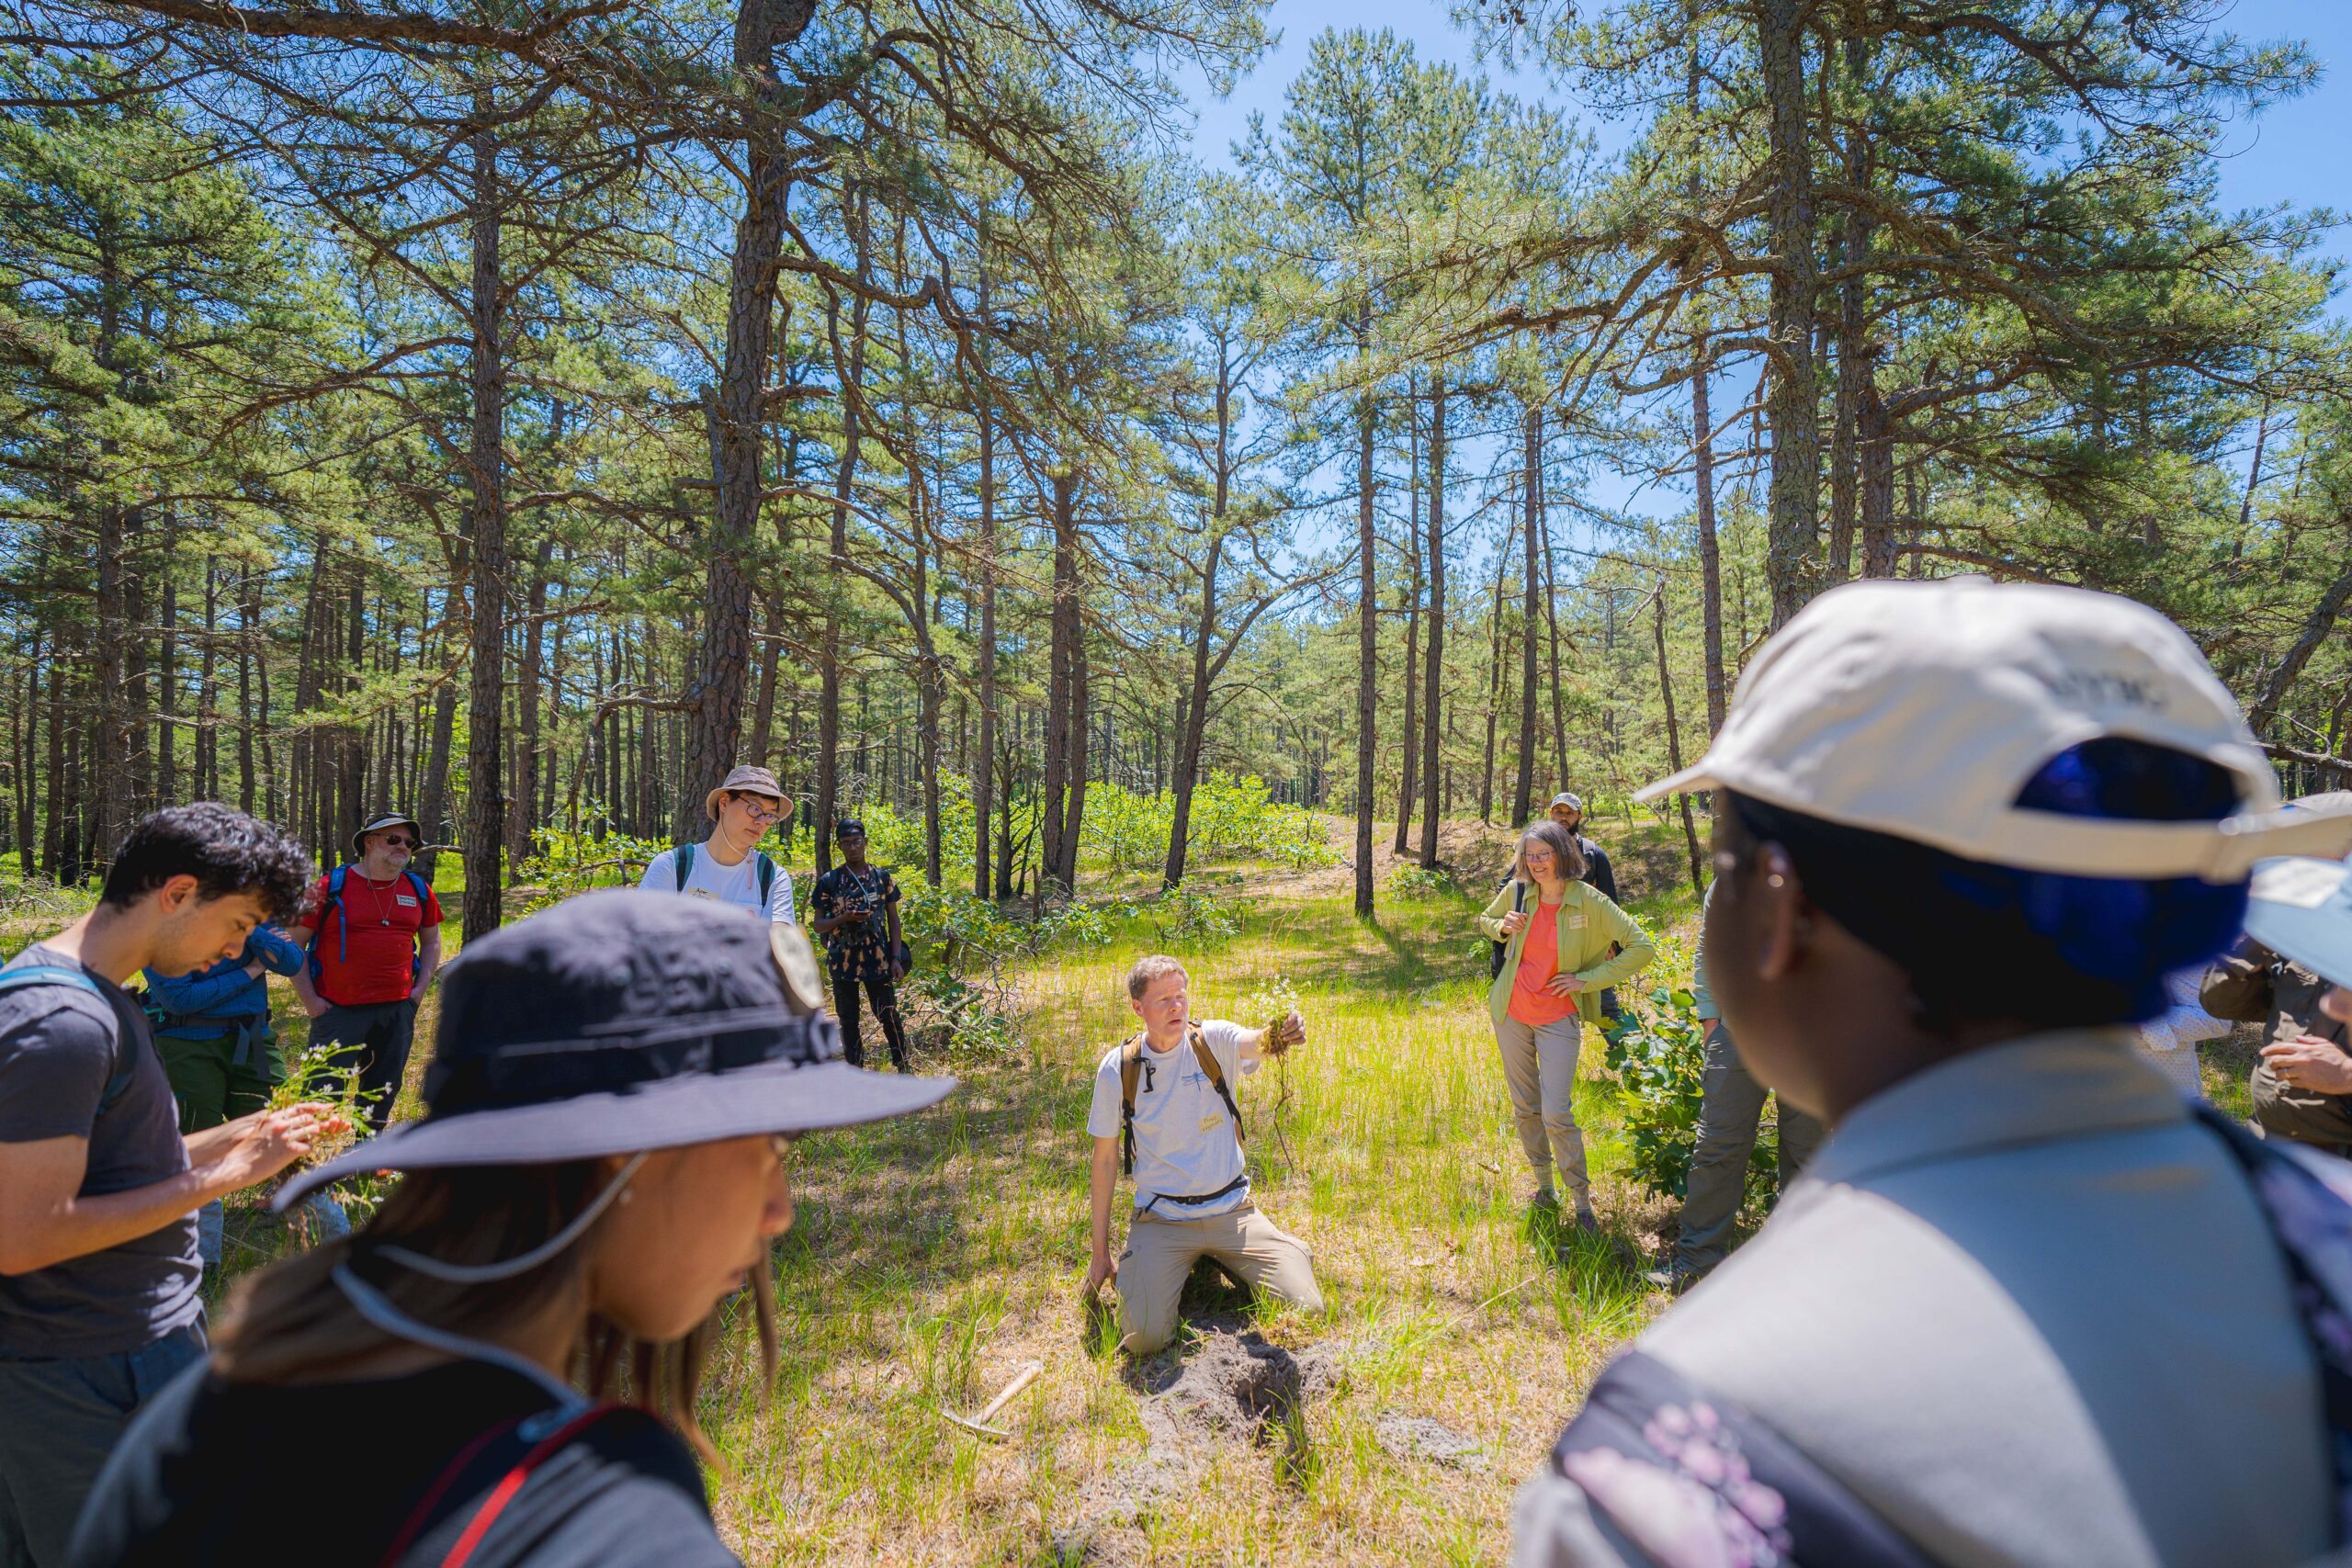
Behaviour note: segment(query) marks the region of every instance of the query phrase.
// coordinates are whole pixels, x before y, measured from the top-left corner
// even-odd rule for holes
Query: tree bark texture
[[[503,922],[504,592],[507,573],[503,424],[506,391],[504,284],[501,261],[502,217],[496,133],[479,128],[470,138],[471,263],[469,313],[469,552],[470,558],[470,671],[468,709],[468,799],[460,844],[467,872],[462,929],[476,939]]]
[[[1354,911],[1359,918],[1370,917],[1374,908],[1373,864],[1378,664],[1374,456],[1377,402],[1368,389],[1358,400],[1359,684],[1357,696],[1354,864]],[[1368,365],[1370,344],[1369,305],[1361,309],[1357,325],[1359,361]]]
[[[1814,251],[1813,213],[1804,78],[1804,0],[1762,0],[1757,15],[1772,170],[1769,218],[1773,266],[1770,290],[1770,337],[1775,347],[1767,408],[1773,440],[1766,567],[1773,630],[1792,617],[1812,593],[1818,532],[1820,463],[1819,416],[1814,344],[1818,271]]]
[[[1542,412],[1532,406],[1523,415],[1523,474],[1522,480],[1524,560],[1518,771],[1513,799],[1512,826],[1523,828],[1532,817],[1538,718],[1538,636],[1541,570],[1541,510]]]
[[[1428,649],[1424,674],[1422,779],[1422,829],[1419,865],[1432,871],[1438,866],[1440,821],[1445,803],[1441,800],[1441,728],[1439,721],[1444,685],[1445,564],[1444,560],[1447,388],[1443,367],[1433,372],[1430,400],[1430,495],[1427,549],[1430,608]]]

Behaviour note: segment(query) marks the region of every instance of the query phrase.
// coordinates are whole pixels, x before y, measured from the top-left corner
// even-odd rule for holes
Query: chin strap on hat
[[[372,1255],[421,1273],[453,1283],[472,1284],[514,1278],[547,1263],[572,1245],[621,1194],[650,1153],[642,1151],[631,1156],[611,1182],[575,1218],[547,1241],[518,1258],[477,1265],[454,1264],[397,1246],[384,1245],[372,1247]]]
[[[505,1348],[433,1327],[407,1315],[380,1292],[359,1279],[345,1263],[335,1266],[330,1277],[362,1318],[386,1335],[462,1359],[481,1360],[511,1371],[541,1387],[559,1402],[560,1408],[573,1408],[584,1404],[579,1392],[532,1359]]]

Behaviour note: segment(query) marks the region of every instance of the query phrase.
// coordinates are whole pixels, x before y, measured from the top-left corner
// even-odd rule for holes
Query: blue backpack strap
[[[35,964],[0,970],[0,992],[40,984],[58,985],[82,989],[105,1003],[107,998],[97,985],[83,970],[59,965]],[[118,1027],[117,1066],[103,1089],[95,1114],[103,1115],[129,1088],[135,1071],[135,1057],[126,1062]]]
[[[402,871],[403,875],[414,890],[417,899],[421,927],[430,894],[430,889],[418,873],[411,869]],[[412,953],[412,980],[422,973],[422,949]]]
[[[675,877],[675,890],[683,893],[686,888],[693,864],[695,846],[689,844],[681,844],[673,848],[673,860]]]
[[[326,890],[306,953],[310,976],[314,982],[321,976],[322,967],[319,957],[319,946],[330,912],[338,919],[338,961],[343,961],[347,956],[346,922],[340,908],[348,864],[335,866],[327,875]]]
[[[757,872],[762,910],[764,914],[768,907],[776,871],[776,865],[764,852],[757,852]]]

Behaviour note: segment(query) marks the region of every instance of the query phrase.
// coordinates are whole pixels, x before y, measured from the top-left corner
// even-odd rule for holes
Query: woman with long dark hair
[[[807,943],[795,929],[659,894],[592,894],[481,939],[449,968],[424,1117],[307,1172],[277,1195],[280,1208],[337,1178],[381,1168],[407,1172],[365,1229],[253,1277],[237,1292],[209,1362],[162,1393],[124,1441],[84,1512],[70,1560],[79,1564],[332,1562],[721,1568],[737,1561],[716,1536],[696,1462],[718,1460],[694,1418],[705,1367],[722,1333],[752,1321],[766,1373],[776,1357],[768,1245],[793,1218],[783,1155],[795,1132],[898,1115],[937,1100],[954,1080],[869,1075],[844,1065]]]
[[[1513,875],[1476,921],[1483,933],[1505,947],[1487,998],[1518,1132],[1536,1184],[1532,1202],[1541,1211],[1557,1208],[1554,1169],[1567,1182],[1578,1228],[1596,1230],[1581,1131],[1575,1119],[1573,1099],[1584,1009],[1598,1002],[1600,991],[1647,968],[1656,953],[1648,933],[1601,892],[1580,880],[1587,867],[1574,835],[1555,821],[1536,822],[1521,835]]]

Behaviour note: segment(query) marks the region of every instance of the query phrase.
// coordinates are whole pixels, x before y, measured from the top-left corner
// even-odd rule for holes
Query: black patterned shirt
[[[836,926],[823,938],[829,968],[836,976],[861,979],[890,979],[888,910],[900,899],[901,892],[887,870],[870,864],[858,871],[842,863],[825,873],[816,883],[809,906],[813,919],[827,919],[863,904],[870,912],[867,920]]]

